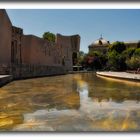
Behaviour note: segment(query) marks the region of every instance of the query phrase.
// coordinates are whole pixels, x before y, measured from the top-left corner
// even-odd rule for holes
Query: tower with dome
[[[88,46],[89,50],[89,52],[92,51],[99,51],[103,53],[106,53],[108,49],[108,47],[110,44],[110,42],[103,38],[101,34],[101,37],[100,38],[96,40]]]

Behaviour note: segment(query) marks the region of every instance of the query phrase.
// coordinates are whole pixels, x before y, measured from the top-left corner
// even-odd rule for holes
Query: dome
[[[92,45],[96,46],[94,45],[99,46],[106,46],[110,44],[109,41],[108,41],[103,38],[102,39],[102,35],[100,38],[95,41],[90,45],[94,46]]]

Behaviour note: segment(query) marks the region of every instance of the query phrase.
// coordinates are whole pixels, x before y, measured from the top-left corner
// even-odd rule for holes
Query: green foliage
[[[78,57],[79,56],[84,56],[86,54],[82,51],[79,51]]]
[[[102,54],[98,51],[90,51],[88,54],[88,56],[100,56]]]
[[[130,57],[126,57],[126,64],[128,69],[137,70],[135,69],[140,68],[140,48],[135,48],[137,49],[133,48],[132,52],[134,53],[130,55],[132,56]]]
[[[134,55],[136,56],[140,56],[140,48],[136,48],[138,49],[135,49]]]
[[[126,66],[125,63],[125,57],[120,54],[114,50],[115,51],[108,52],[108,56],[107,69],[109,69],[115,71],[120,70],[118,71],[123,70],[124,70]]]
[[[118,58],[118,53],[115,51],[111,51],[109,52],[108,53],[108,57],[107,68],[111,70],[117,70]]]
[[[43,35],[43,39],[46,39],[51,42],[55,42],[55,38],[56,38],[55,34],[54,34],[50,32],[45,32]]]
[[[122,54],[125,58],[131,58],[135,51],[135,48],[127,48],[129,49],[124,50]]]
[[[101,63],[101,69],[105,69],[104,70],[106,69],[106,64],[108,59],[106,54],[101,54],[99,57],[99,59]]]
[[[122,53],[126,48],[125,44],[122,42],[116,41],[118,42],[115,42],[109,46],[109,51],[115,51],[119,53]]]
[[[140,68],[140,56],[137,56],[135,55],[133,56],[129,59],[126,60],[126,63],[129,69],[133,69],[137,70],[135,69]]]
[[[77,56],[78,61],[76,65],[83,65],[85,57],[86,54],[82,51],[81,50],[78,54],[78,58]]]
[[[93,70],[100,70],[98,69],[106,70],[119,71],[123,71],[127,69],[131,69],[136,70],[138,68],[140,68],[140,47],[137,47],[140,46],[140,41],[138,46],[136,47],[138,48],[126,48],[125,44],[122,42],[115,42],[109,46],[109,49],[107,53],[103,53],[99,51],[91,51],[87,54],[85,54],[82,52],[80,52],[79,60],[80,64],[87,68],[89,68]]]
[[[90,51],[84,58],[85,60],[86,58],[85,65],[91,69],[98,70],[96,69],[100,70],[98,69],[104,69],[105,65],[106,65],[107,57],[106,55],[101,53],[102,52],[96,51]]]

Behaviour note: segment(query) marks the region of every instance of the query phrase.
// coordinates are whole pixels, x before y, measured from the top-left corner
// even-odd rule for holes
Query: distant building
[[[124,42],[127,48],[136,48],[140,47],[140,41],[131,41],[127,42]]]
[[[0,74],[9,74],[13,75],[15,79],[22,78],[41,76],[49,75],[62,74],[66,73],[67,71],[71,71],[73,67],[75,64],[80,47],[80,35],[65,36],[58,34],[56,36],[56,41],[54,42],[50,42],[47,40],[38,37],[33,35],[24,35],[23,33],[23,29],[13,26],[6,12],[6,10],[2,9],[0,9],[0,40],[1,38],[0,45]]]
[[[114,42],[110,43],[110,41],[105,40],[102,36],[101,37],[88,46],[90,52],[91,51],[99,51],[103,53],[106,53],[108,50],[109,45],[110,45]],[[128,42],[124,42],[124,44],[125,44],[127,48],[135,48],[140,47],[140,41],[130,41]]]
[[[106,40],[101,36],[101,37],[88,46],[90,52],[91,51],[99,51],[103,53],[106,53],[108,49],[108,47],[110,44],[110,42]]]

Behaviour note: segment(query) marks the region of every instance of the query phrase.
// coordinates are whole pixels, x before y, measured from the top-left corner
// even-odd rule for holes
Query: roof
[[[101,35],[101,37],[93,42],[90,46],[106,46],[110,44],[109,41],[105,40]]]

